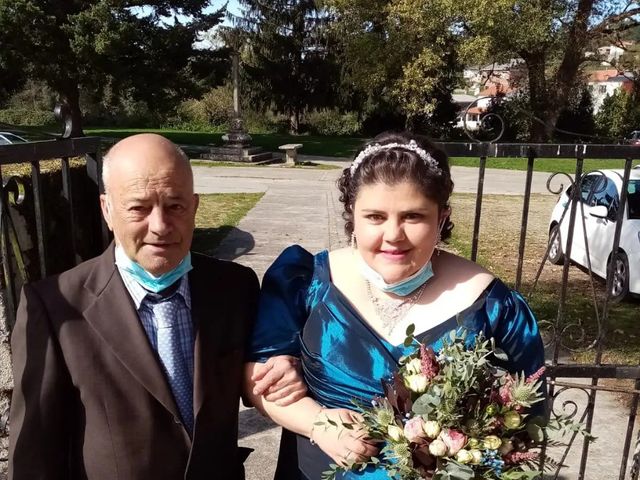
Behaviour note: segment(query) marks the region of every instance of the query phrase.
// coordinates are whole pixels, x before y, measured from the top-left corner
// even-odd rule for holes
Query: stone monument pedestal
[[[240,118],[236,117],[233,121],[231,130],[221,137],[225,145],[221,147],[210,147],[209,152],[201,154],[200,158],[208,160],[244,162],[248,163],[265,162],[271,161],[273,157],[272,153],[263,151],[262,147],[250,147],[251,136],[245,132]]]

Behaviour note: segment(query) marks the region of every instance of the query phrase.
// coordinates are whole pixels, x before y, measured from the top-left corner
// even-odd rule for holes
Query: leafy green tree
[[[640,129],[640,99],[637,92],[628,92],[619,88],[613,95],[606,97],[596,116],[596,124],[600,133],[605,136],[609,137],[610,141],[623,139],[632,131]]]
[[[459,19],[464,48],[463,58],[467,60],[505,60],[511,58],[521,58],[527,68],[527,82],[531,113],[540,120],[531,123],[530,140],[543,141],[551,139],[561,112],[573,99],[580,87],[580,75],[586,51],[596,39],[600,40],[631,27],[635,22],[630,20],[640,12],[640,8],[629,8],[628,3],[615,0],[562,0],[533,2],[517,0],[442,0],[456,5],[461,13]]]
[[[556,126],[557,131],[555,137],[563,141],[589,140],[595,133],[595,125],[593,101],[591,93],[588,88],[583,88],[574,97],[567,106],[560,114]]]
[[[434,109],[435,93],[447,77],[447,72],[463,65],[475,65],[487,62],[505,62],[515,58],[521,59],[527,70],[526,86],[530,113],[540,120],[530,123],[529,140],[544,141],[552,137],[560,114],[579,89],[581,69],[585,60],[585,53],[595,40],[617,35],[634,27],[640,8],[637,4],[619,0],[331,0],[325,0],[335,13],[341,40],[345,43],[345,62],[354,81],[370,92],[393,92],[404,110],[410,115]],[[447,54],[452,48],[457,54]],[[447,59],[454,59],[453,65]]]
[[[124,94],[160,110],[167,109],[198,87],[198,79],[215,77],[223,65],[217,52],[193,49],[198,32],[210,29],[221,21],[222,12],[204,13],[204,9],[210,5],[210,0],[169,0],[140,2],[135,0],[80,0],[70,1],[42,0],[0,0],[0,69],[4,65],[20,65],[25,76],[32,79],[44,81],[69,108],[74,124],[74,135],[81,134],[82,115],[80,101],[80,92],[85,90],[98,99],[108,92],[117,97]]]
[[[235,19],[237,29],[241,32],[245,42],[242,59],[245,78],[250,86],[242,91],[244,95],[249,95],[253,104],[260,108],[270,108],[276,113],[286,114],[290,120],[290,130],[296,134],[299,130],[302,116],[306,109],[328,107],[336,104],[337,94],[335,85],[338,72],[329,38],[326,34],[326,25],[329,19],[324,11],[318,9],[314,0],[276,0],[268,2],[260,0],[239,0],[243,10],[241,15]]]
[[[324,4],[335,19],[331,26],[334,36],[340,43],[340,62],[342,66],[342,84],[352,87],[367,105],[396,105],[398,110],[405,116],[407,127],[425,130],[437,136],[447,133],[455,118],[455,109],[451,100],[451,94],[460,77],[461,66],[457,59],[457,34],[441,21],[446,16],[438,2],[421,5],[415,2],[376,0],[325,0]]]

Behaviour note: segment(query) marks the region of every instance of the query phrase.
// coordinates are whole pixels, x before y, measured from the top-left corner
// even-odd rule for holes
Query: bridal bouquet
[[[507,361],[507,355],[496,347],[493,340],[478,336],[472,347],[465,344],[465,336],[452,331],[438,354],[416,341],[413,326],[409,326],[405,346],[416,345],[416,351],[400,360],[400,367],[391,380],[383,382],[384,397],[374,399],[369,406],[355,403],[370,437],[384,442],[381,454],[365,463],[351,465],[351,469],[363,470],[372,464],[385,469],[390,478],[402,480],[426,479],[441,480],[519,480],[540,478],[541,473],[538,469],[540,449],[552,432],[563,434],[577,431],[590,437],[581,425],[568,418],[556,418],[546,426],[542,417],[532,417],[529,412],[532,406],[545,400],[541,391],[544,368],[527,377],[523,374],[508,372],[496,366],[496,360]],[[330,471],[324,473],[323,479],[333,479],[342,468],[332,464]],[[559,466],[554,460],[546,459],[546,465]],[[327,428],[327,423],[317,422]]]

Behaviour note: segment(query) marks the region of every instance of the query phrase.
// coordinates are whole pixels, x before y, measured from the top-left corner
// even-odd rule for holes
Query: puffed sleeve
[[[308,315],[307,294],[313,276],[314,264],[314,256],[297,244],[284,250],[266,272],[263,281],[259,301],[257,318],[247,351],[247,361],[256,362],[264,362],[269,358],[276,355],[287,355],[300,356],[299,334],[304,326]]]
[[[518,292],[511,290],[498,280],[497,283],[489,294],[486,301],[486,311],[488,319],[488,335],[494,338],[498,347],[505,351],[509,358],[508,369],[512,372],[524,372],[528,376],[544,365],[544,348],[535,316],[524,299]]]
[[[504,368],[513,373],[523,373],[528,376],[539,370],[544,364],[544,347],[535,316],[522,296],[517,292],[510,289],[498,280],[497,283],[488,296],[486,303],[486,311],[488,319],[488,329],[487,336],[492,336],[496,341],[496,346],[502,349],[508,356],[508,361]],[[539,403],[534,409],[537,413],[541,413],[541,406]],[[543,381],[542,393],[546,395],[546,386]]]

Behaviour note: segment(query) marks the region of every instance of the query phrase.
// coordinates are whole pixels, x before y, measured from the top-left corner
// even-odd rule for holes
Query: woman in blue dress
[[[292,467],[295,478],[317,480],[332,462],[343,466],[378,454],[380,447],[371,441],[360,428],[344,429],[344,422],[358,423],[361,417],[353,411],[353,399],[365,402],[383,394],[381,383],[397,370],[399,358],[411,351],[403,346],[407,326],[414,324],[416,338],[438,350],[445,335],[453,329],[466,329],[469,342],[481,331],[509,355],[508,370],[531,374],[543,365],[543,346],[535,319],[523,298],[479,265],[437,248],[451,233],[449,198],[454,188],[446,155],[423,139],[407,134],[380,134],[360,152],[338,181],[350,247],[314,255],[297,246],[288,247],[267,271],[263,281],[259,313],[250,346],[246,374],[246,391],[256,407],[296,436],[297,456],[288,449],[281,449],[279,465]],[[262,363],[279,354],[299,357],[308,395],[287,407],[253,393]],[[343,478],[387,479],[386,471],[372,466],[363,472],[347,472]],[[330,427],[329,419],[339,426]]]

